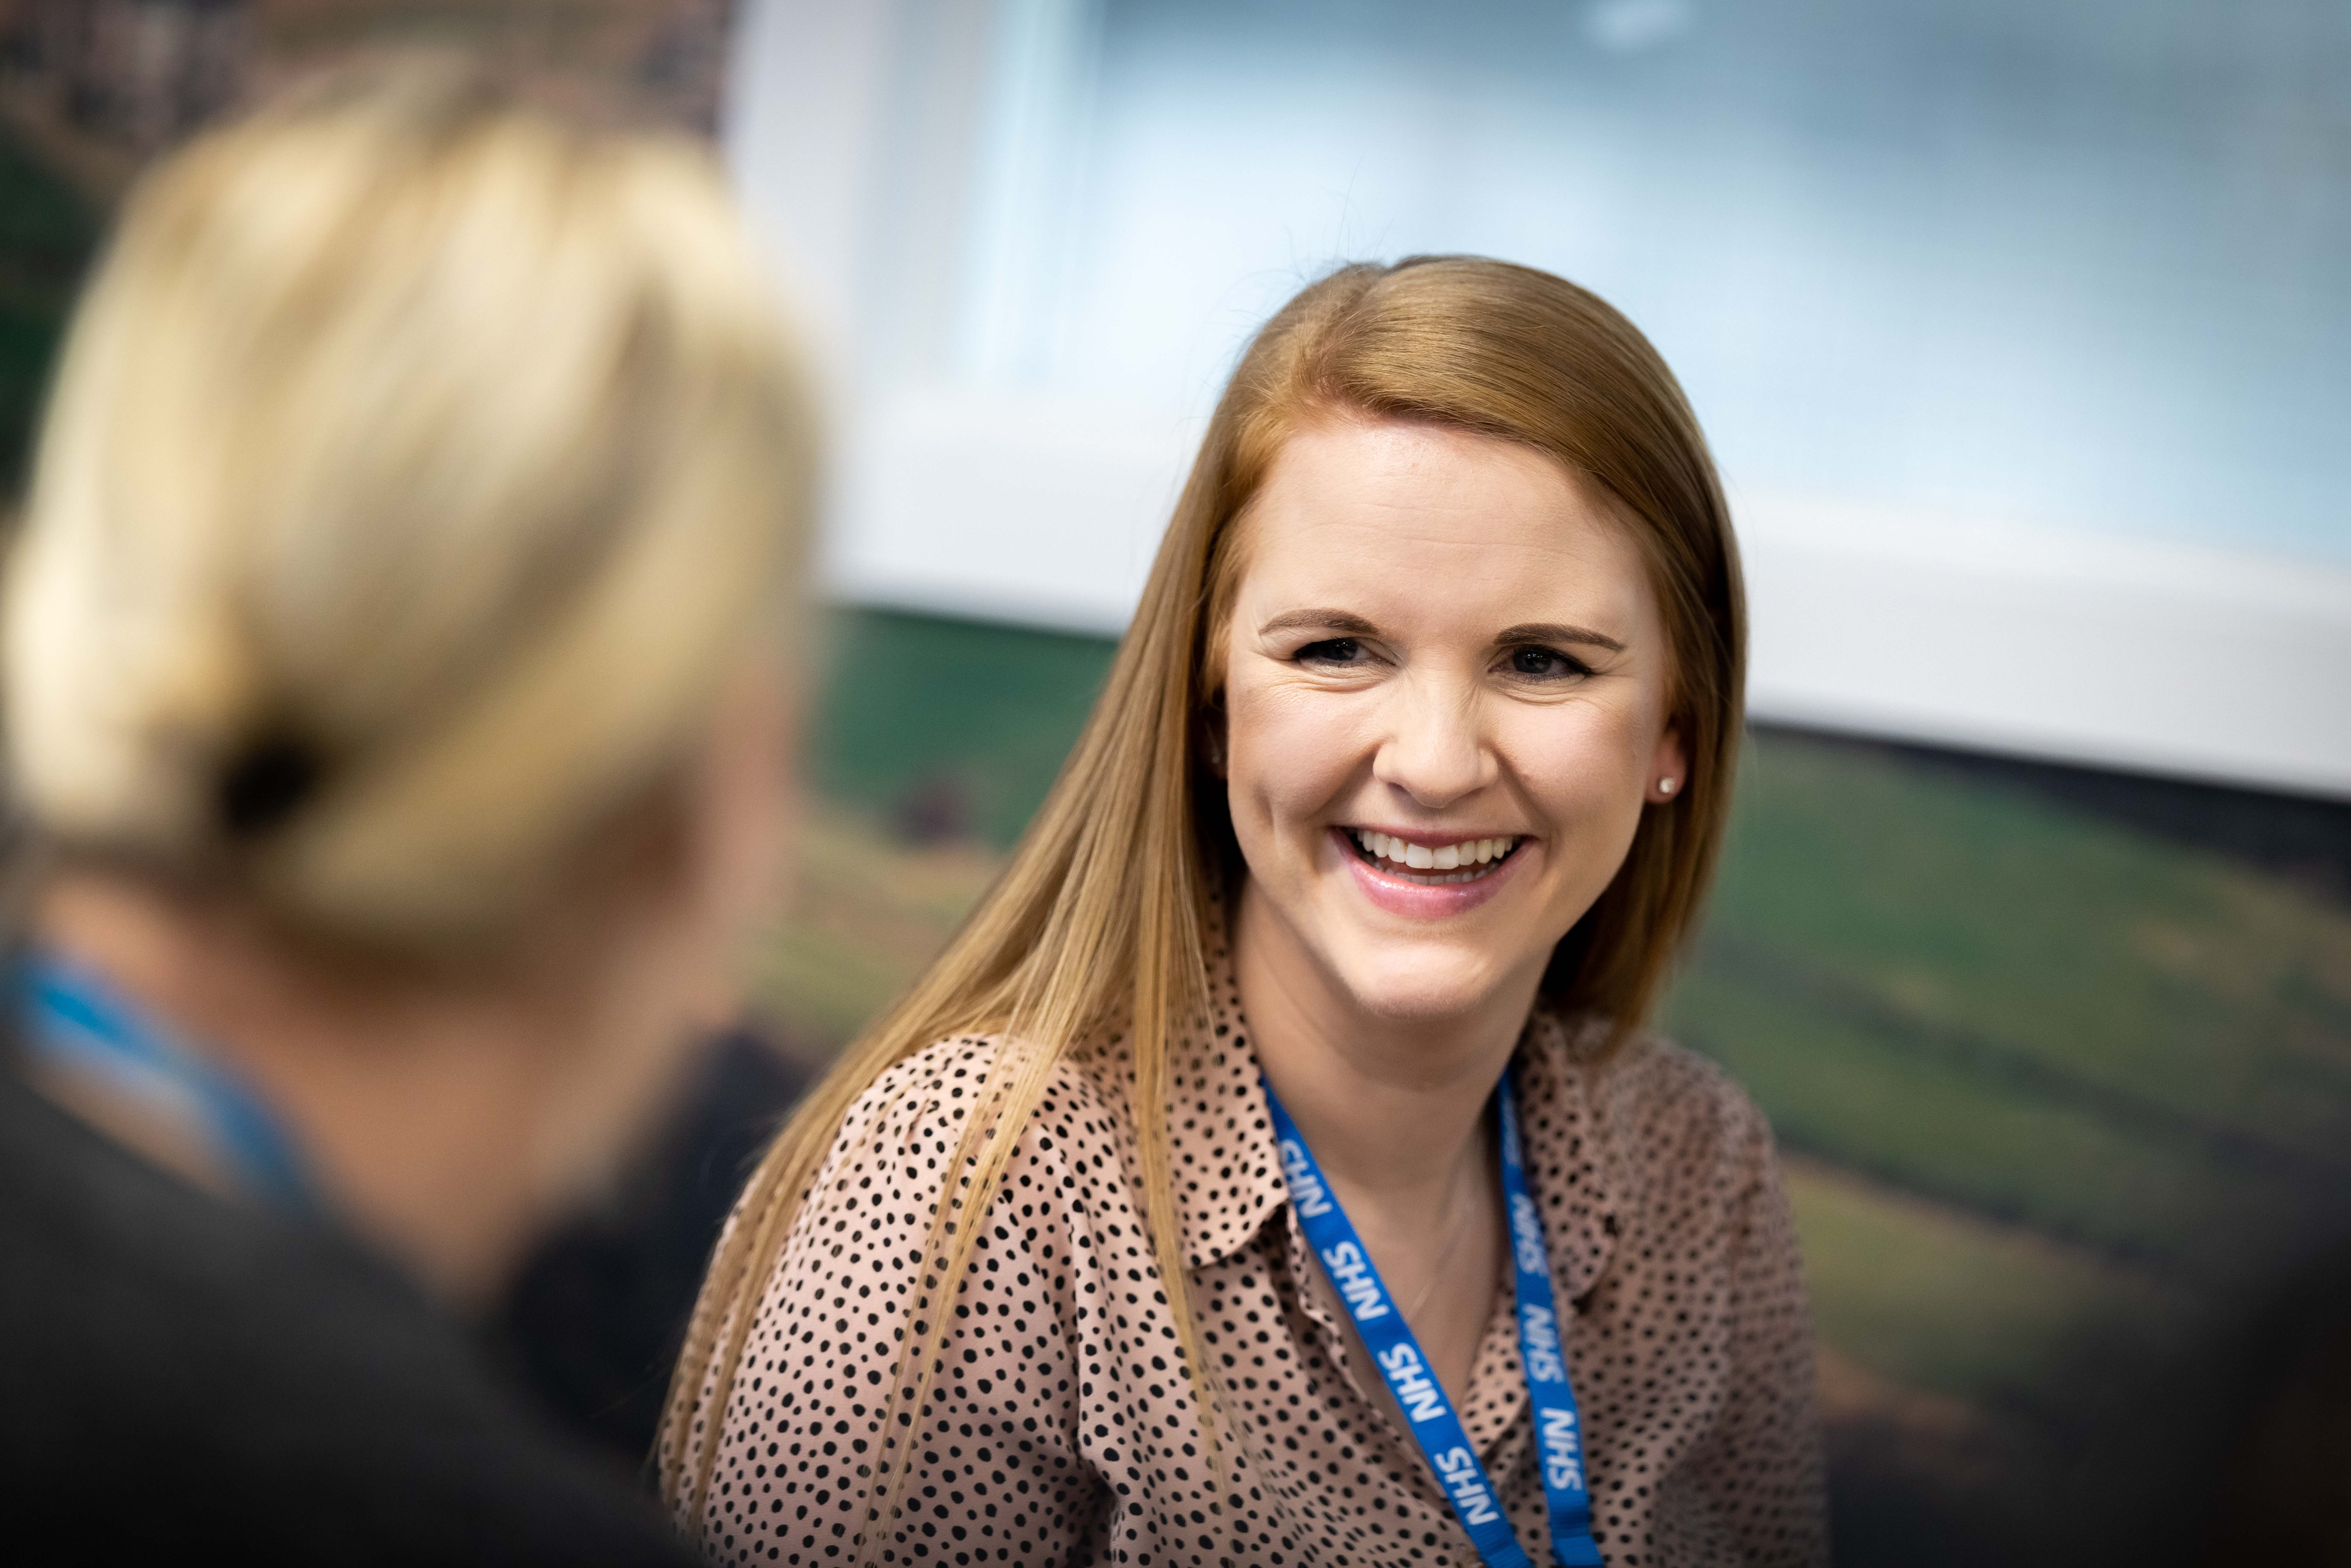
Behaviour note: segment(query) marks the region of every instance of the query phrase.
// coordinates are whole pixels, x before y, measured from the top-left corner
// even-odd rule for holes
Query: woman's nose
[[[1494,756],[1482,732],[1478,695],[1450,684],[1428,679],[1398,683],[1389,733],[1375,755],[1374,771],[1376,780],[1405,794],[1419,807],[1439,810],[1491,784],[1498,769]]]

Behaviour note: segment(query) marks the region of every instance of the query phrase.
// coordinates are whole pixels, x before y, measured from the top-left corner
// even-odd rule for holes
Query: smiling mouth
[[[1359,857],[1384,874],[1416,884],[1431,886],[1471,883],[1491,876],[1524,841],[1523,835],[1506,835],[1433,848],[1374,831],[1345,828],[1343,831]]]

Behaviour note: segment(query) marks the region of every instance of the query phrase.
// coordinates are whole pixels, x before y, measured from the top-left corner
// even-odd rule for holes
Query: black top
[[[467,1335],[392,1269],[340,1234],[218,1199],[153,1166],[32,1092],[0,1062],[0,1556],[23,1563],[131,1561],[152,1552],[174,1560],[679,1564],[695,1561],[624,1472],[539,1424],[486,1372]]]

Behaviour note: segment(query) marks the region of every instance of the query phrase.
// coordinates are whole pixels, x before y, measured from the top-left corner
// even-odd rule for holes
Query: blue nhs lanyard
[[[1352,1225],[1323,1178],[1308,1145],[1269,1083],[1265,1092],[1294,1211],[1442,1488],[1488,1568],[1532,1568],[1502,1509],[1499,1495]],[[1600,1568],[1604,1561],[1592,1536],[1580,1420],[1566,1368],[1542,1224],[1526,1181],[1511,1086],[1506,1071],[1497,1093],[1504,1197],[1510,1221],[1516,1308],[1525,1375],[1533,1408],[1554,1562],[1562,1568]]]
[[[283,1208],[307,1213],[314,1204],[292,1142],[273,1113],[230,1074],[194,1053],[86,968],[37,950],[21,960],[16,977],[26,1043],[37,1055],[98,1075],[193,1125],[206,1136],[214,1151],[249,1187]]]

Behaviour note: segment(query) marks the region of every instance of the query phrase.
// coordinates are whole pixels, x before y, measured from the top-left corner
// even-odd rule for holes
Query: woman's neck
[[[1485,1109],[1523,1029],[1533,981],[1457,1015],[1396,1018],[1364,1009],[1245,883],[1238,903],[1234,943],[1237,979],[1259,1059],[1441,1384],[1457,1402],[1466,1398],[1506,1249],[1497,1161]],[[1351,1336],[1353,1355],[1365,1348]]]
[[[539,1218],[535,1126],[545,1089],[538,1054],[526,1048],[531,1021],[496,994],[422,996],[358,1004],[292,972],[217,925],[140,885],[104,876],[67,874],[46,893],[35,925],[43,943],[98,974],[131,1003],[246,1084],[282,1123],[322,1201],[440,1297],[467,1305],[488,1298]],[[234,1179],[200,1155],[202,1133],[159,1118],[103,1079],[66,1070],[44,1076],[51,1093],[122,1143],[209,1187],[234,1188]]]
[[[1245,883],[1236,903],[1234,946],[1237,980],[1259,1061],[1325,1172],[1342,1189],[1414,1207],[1442,1203],[1464,1164],[1485,1149],[1482,1113],[1522,1031],[1535,986],[1511,987],[1460,1015],[1398,1017],[1364,1009]]]

